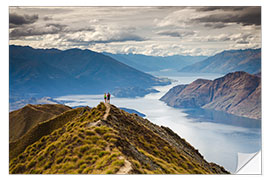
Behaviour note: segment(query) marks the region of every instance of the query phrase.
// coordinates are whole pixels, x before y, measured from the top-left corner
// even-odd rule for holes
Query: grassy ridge
[[[74,118],[63,126],[55,130],[51,133],[43,137],[31,145],[28,146],[23,153],[11,160],[10,165],[10,173],[20,174],[21,173],[33,173],[58,174],[89,173],[93,174],[116,173],[124,164],[124,160],[119,157],[123,154],[113,145],[117,140],[118,134],[111,128],[105,126],[95,127],[97,126],[88,127],[89,123],[91,123],[100,120],[104,114],[104,111],[99,111],[105,108],[99,105],[99,110],[94,108],[90,111],[80,111],[84,108],[78,108],[67,113],[65,117],[70,117],[72,114]],[[53,126],[56,124],[52,123],[48,126]],[[76,114],[80,114],[80,116],[74,116]],[[48,125],[48,123],[44,123],[44,125]],[[51,122],[56,120],[54,118]],[[62,118],[63,121],[66,118]]]
[[[34,105],[28,104],[22,108],[11,112],[9,114],[9,139],[10,141],[14,141],[21,137],[22,136],[29,130],[39,123],[47,120],[66,111],[71,109],[70,107],[60,104],[50,104]]]
[[[23,136],[17,140],[9,144],[9,158],[12,159],[18,155],[19,153],[23,152],[26,147],[40,139],[42,136],[50,134],[53,131],[63,126],[63,125],[77,117],[85,108],[78,108],[76,109],[67,111],[60,115],[46,121],[40,123],[35,126],[30,130]]]
[[[165,139],[171,139],[173,138],[171,134],[167,133],[168,130],[164,130],[165,128],[161,128],[153,124],[147,120],[133,114],[128,113],[115,107],[111,106],[111,110],[110,115],[107,120],[110,125],[115,129],[119,131],[121,139],[118,141],[121,151],[128,156],[133,159],[138,160],[140,168],[135,168],[135,173],[136,172],[140,173],[171,174],[208,174],[217,173],[212,168],[212,166],[206,162],[200,154],[190,145],[184,140],[179,137],[178,142],[181,143],[182,147],[178,148],[174,145]],[[138,167],[139,166],[135,164],[135,167]],[[223,171],[219,171],[220,174]],[[129,143],[131,145],[126,145]],[[179,142],[179,138],[181,141]],[[185,150],[188,149],[189,151]]]
[[[13,144],[14,148],[21,147],[22,152],[15,151],[17,154],[11,158],[9,170],[11,174],[92,174],[115,174],[121,172],[140,174],[198,174],[228,173],[218,165],[207,163],[199,153],[187,143],[184,143],[171,135],[163,128],[153,124],[147,120],[140,117],[135,114],[130,114],[111,105],[107,105],[107,110],[104,103],[100,103],[97,107],[90,110],[86,108],[77,108],[66,112],[60,116],[38,125],[39,129],[33,128],[21,141],[29,144]],[[109,110],[108,117],[104,119],[106,111]]]

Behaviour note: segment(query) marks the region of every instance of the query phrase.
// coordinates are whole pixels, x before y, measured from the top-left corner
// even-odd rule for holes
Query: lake
[[[122,107],[134,109],[146,115],[146,118],[155,124],[169,127],[181,137],[185,139],[203,155],[207,161],[216,163],[223,166],[228,170],[233,173],[236,171],[237,163],[237,153],[251,153],[258,152],[261,148],[261,121],[247,118],[240,117],[221,112],[199,109],[178,109],[168,106],[163,102],[159,100],[169,89],[178,84],[187,84],[199,78],[210,79],[214,79],[223,76],[222,74],[191,74],[174,72],[168,71],[170,72],[149,72],[154,75],[161,77],[167,77],[174,80],[172,84],[167,86],[158,86],[152,87],[160,92],[158,93],[153,93],[149,94],[144,97],[132,98],[111,98],[111,104]],[[71,95],[54,98],[59,101],[66,101],[65,104],[72,107],[77,106],[85,106],[87,105],[91,107],[97,106],[103,99],[103,95]]]

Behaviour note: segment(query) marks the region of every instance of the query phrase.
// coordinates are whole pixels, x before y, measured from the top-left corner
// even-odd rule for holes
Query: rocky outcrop
[[[258,76],[249,74],[245,72],[238,72],[230,73],[220,78],[218,78],[212,81],[212,80],[199,79],[187,85],[182,85],[176,86],[169,90],[161,99],[161,100],[165,102],[170,106],[181,108],[195,108],[199,107],[201,108],[212,109],[220,111],[224,111],[235,115],[242,116],[255,119],[261,119],[261,78]]]

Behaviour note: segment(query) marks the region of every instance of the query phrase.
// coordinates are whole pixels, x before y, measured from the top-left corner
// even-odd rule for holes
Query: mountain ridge
[[[103,52],[103,54],[107,55],[123,63],[140,70],[146,72],[154,71],[158,71],[166,69],[173,69],[177,70],[191,64],[198,62],[207,58],[207,56],[186,56],[182,55],[162,56],[152,56],[140,54],[114,54],[106,52]]]
[[[210,73],[208,72],[215,73],[226,73],[238,71],[243,71],[247,72],[251,74],[255,74],[261,71],[261,48],[257,48],[259,49],[252,49],[230,50],[226,50],[217,54],[197,63],[185,67],[179,70],[181,72],[197,72],[206,73],[204,72]]]
[[[181,108],[197,108],[199,107],[207,109],[212,109],[220,111],[224,111],[236,115],[256,119],[261,119],[261,78],[255,75],[252,75],[242,71],[230,73],[222,77],[218,78],[214,80],[208,80],[200,79],[196,80],[189,84],[185,85],[179,85],[174,87],[167,92],[160,100],[164,101],[170,106]]]
[[[26,141],[28,144],[19,151],[15,152],[10,148],[12,156],[10,156],[10,173],[21,174],[21,173],[54,174],[89,174],[135,174],[164,174],[201,173],[205,174],[228,173],[224,168],[213,163],[208,163],[197,150],[167,127],[157,126],[146,119],[142,118],[135,114],[130,114],[110,104],[100,103],[97,107],[91,108],[78,108],[66,111],[66,113],[73,114],[73,118],[67,118],[71,116],[65,115],[66,119],[61,115],[40,124],[35,127],[42,126],[46,130],[46,134],[40,127],[38,132],[44,132],[35,138],[34,142]],[[34,137],[29,134],[21,138],[19,142],[25,142],[26,137]],[[59,119],[63,121],[61,126]],[[48,126],[54,128],[49,130]],[[58,126],[53,125],[54,121]],[[51,125],[47,126],[49,122]]]
[[[90,93],[94,94],[107,92],[120,87],[128,87],[137,86],[143,88],[148,88],[155,85],[164,85],[169,83],[169,82],[145,73],[128,66],[108,56],[90,50],[72,49],[61,51],[63,50],[49,49],[36,49],[29,47],[11,45],[9,46],[10,72],[10,93],[14,96],[23,96],[20,94],[35,94],[40,97],[47,96],[53,97],[54,96],[66,94],[81,94]]]
[[[55,105],[46,104],[44,105],[34,105],[28,104],[22,108],[11,112],[9,114],[9,141],[13,141],[24,135],[27,131],[37,124],[51,118],[64,112],[72,108],[69,107],[64,105],[59,104]]]

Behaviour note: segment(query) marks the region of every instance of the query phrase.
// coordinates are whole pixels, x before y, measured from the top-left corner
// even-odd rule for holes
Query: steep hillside
[[[71,108],[64,105],[56,104],[33,105],[29,104],[24,107],[18,110],[10,112],[9,115],[9,141],[13,141],[19,138],[25,134],[26,132],[37,124],[41,122],[45,121],[70,109],[72,109]]]
[[[184,67],[201,61],[207,58],[206,56],[187,56],[181,55],[167,56],[161,57],[163,56],[150,56],[139,54],[116,54],[106,53],[106,52],[102,54],[104,54],[109,56],[119,61],[132,67],[145,72],[154,71],[158,71],[166,69],[171,69],[178,70]]]
[[[176,86],[168,91],[161,99],[161,100],[165,102],[170,106],[184,108],[196,107],[200,107],[208,109],[212,109],[220,111],[224,111],[235,115],[242,116],[255,119],[261,119],[261,78],[255,75],[253,75],[243,72],[233,72],[235,73],[230,73],[220,78],[213,80],[198,79],[190,84],[186,85],[182,85]]]
[[[53,97],[51,96],[70,94],[77,94],[102,93],[113,90],[120,87],[133,87],[148,88],[154,85],[164,85],[170,83],[163,80],[142,72],[126,65],[108,56],[90,50],[72,49],[63,51],[55,49],[34,49],[30,47],[16,46],[12,45],[9,46],[10,70],[10,87],[11,97],[15,97],[22,96],[22,94],[29,94],[36,95],[40,97],[47,96]]]
[[[234,50],[224,51],[208,58],[202,61],[180,69],[181,72],[187,72],[216,73],[226,73],[238,71],[244,71],[253,74],[257,73],[261,71],[261,49],[248,49],[244,50]]]
[[[212,163],[208,163],[198,151],[183,139],[168,128],[155,125],[146,119],[144,119],[135,114],[130,114],[112,105],[101,103],[95,108],[78,108],[67,111],[56,117],[45,122],[39,124],[32,129],[14,144],[10,144],[10,173],[19,174],[23,173],[64,174],[139,174],[143,173],[152,174],[180,174],[200,173],[209,174],[219,174],[228,173],[224,168]],[[20,150],[14,151],[13,147],[20,147]],[[24,142],[24,147],[21,143]]]

